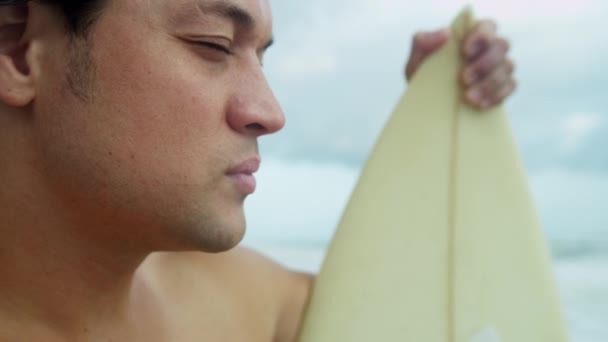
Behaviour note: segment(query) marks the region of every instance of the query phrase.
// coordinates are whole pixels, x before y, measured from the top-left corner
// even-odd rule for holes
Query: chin
[[[170,229],[166,234],[174,237],[167,240],[174,240],[176,244],[171,250],[182,251],[199,251],[207,253],[219,253],[228,251],[236,247],[243,240],[246,230],[246,225],[243,211],[239,215],[235,215],[231,217],[222,216],[223,220],[217,218],[213,219],[207,218],[194,223],[186,224],[181,224],[177,227],[173,226],[174,229]]]
[[[157,230],[153,228],[148,231],[149,237],[154,245],[153,248],[168,251],[198,251],[210,253],[219,253],[231,250],[243,240],[246,230],[246,223],[244,201],[233,194],[230,188],[225,189],[221,187],[217,189],[189,185],[188,187],[177,186],[173,188],[159,190],[160,194],[142,204],[142,206],[146,205],[146,212],[151,222],[155,222]]]
[[[199,249],[200,251],[208,253],[219,253],[226,252],[238,246],[243,239],[245,235],[245,227],[236,229],[234,228],[230,229],[230,228],[221,230],[204,237]]]

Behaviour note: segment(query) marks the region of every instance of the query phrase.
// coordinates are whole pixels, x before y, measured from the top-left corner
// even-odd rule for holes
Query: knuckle
[[[509,62],[505,57],[500,44],[494,44],[484,55],[478,62],[477,67],[485,73],[488,73],[498,69],[502,69],[505,63]],[[511,67],[507,64],[506,67],[508,69]]]
[[[497,94],[497,96],[501,101],[504,100],[515,92],[516,86],[515,82],[513,81],[511,81],[508,85],[504,86],[501,91]]]
[[[480,59],[475,67],[478,71],[478,72],[483,78],[487,75],[492,71],[494,64],[492,60],[492,59],[487,56],[484,58]]]
[[[480,21],[479,28],[482,31],[486,33],[492,34],[497,31],[497,26],[495,21],[490,19],[484,19]]]
[[[497,71],[493,73],[482,83],[482,88],[483,86],[485,94],[491,94],[495,97],[506,91],[508,88],[512,87],[512,80],[508,78],[497,70]]]
[[[481,82],[477,86],[481,93],[487,95],[492,93],[495,88],[495,80],[490,77],[485,79]]]
[[[492,39],[495,35],[496,37],[496,23],[492,20],[486,19],[481,21],[480,22],[478,27],[477,25],[477,31],[486,39]]]
[[[495,21],[493,20],[487,20],[488,25],[488,29],[492,34],[496,33],[497,29],[497,25]]]
[[[499,88],[501,83],[500,80],[496,77],[491,77],[486,80],[483,85],[484,91],[485,93],[490,94],[496,92]]]
[[[498,44],[500,47],[505,53],[509,51],[511,47],[510,44],[510,42],[506,39],[502,38],[498,38]]]
[[[514,62],[511,60],[507,60],[507,70],[509,74],[511,74],[515,71],[516,67]]]

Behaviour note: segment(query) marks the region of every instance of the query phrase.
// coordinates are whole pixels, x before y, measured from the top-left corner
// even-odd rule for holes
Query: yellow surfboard
[[[475,23],[468,8],[454,21],[452,39],[419,70],[387,125],[365,167],[340,224],[319,275],[300,335],[300,342],[561,342],[567,339],[545,240],[529,195],[526,179],[505,113],[499,107],[487,113],[480,113],[463,103],[458,78],[462,63],[459,50],[462,39]]]

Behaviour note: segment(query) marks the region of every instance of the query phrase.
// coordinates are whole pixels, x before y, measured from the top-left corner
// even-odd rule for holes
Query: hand
[[[464,93],[465,99],[469,104],[479,109],[488,109],[500,104],[513,93],[516,87],[516,83],[513,77],[514,65],[507,55],[509,48],[509,42],[503,38],[496,36],[496,24],[488,19],[478,23],[474,29],[470,32],[464,40],[461,48],[463,56],[466,62],[460,75],[461,81],[465,89]],[[432,32],[418,33],[414,37],[411,56],[406,68],[406,77],[408,82],[425,59],[440,48],[448,41],[450,33],[447,29]]]
[[[466,62],[461,74],[461,79],[465,89],[465,98],[472,105],[480,109],[488,109],[500,104],[515,91],[516,83],[513,77],[514,65],[507,55],[511,44],[505,39],[496,35],[496,23],[487,19],[478,23],[476,27],[465,38],[462,45],[462,52]]]

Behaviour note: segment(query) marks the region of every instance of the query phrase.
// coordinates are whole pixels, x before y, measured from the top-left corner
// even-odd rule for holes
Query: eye
[[[198,44],[206,48],[221,52],[227,55],[232,55],[233,53],[229,48],[223,45],[211,42],[208,42],[202,41],[197,43]]]

